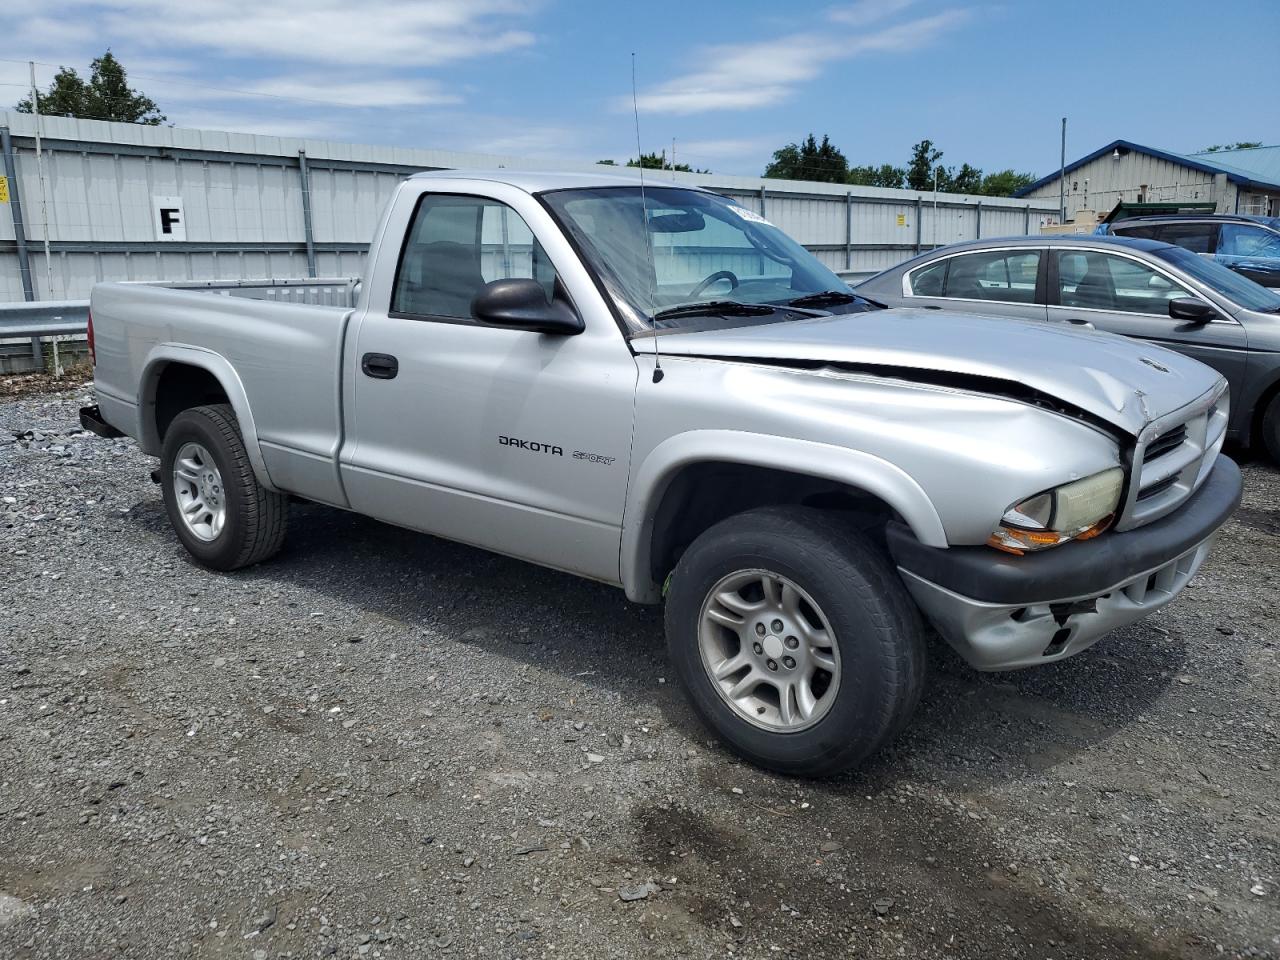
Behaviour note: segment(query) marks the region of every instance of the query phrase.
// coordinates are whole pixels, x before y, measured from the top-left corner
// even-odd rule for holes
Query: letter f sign
[[[153,219],[156,239],[161,241],[182,242],[187,240],[183,201],[181,197],[172,196],[152,197]]]

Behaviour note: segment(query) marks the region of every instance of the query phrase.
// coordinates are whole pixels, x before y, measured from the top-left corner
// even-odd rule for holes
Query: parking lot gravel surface
[[[75,412],[91,395],[85,388],[0,400],[0,958],[342,957],[539,958],[743,957],[1096,958],[1280,957],[1280,473],[1262,461],[1245,463],[1245,503],[1196,581],[1176,604],[1065,662],[1002,676],[975,673],[935,641],[923,706],[901,740],[858,772],[825,782],[782,778],[742,764],[720,747],[688,710],[666,664],[659,609],[627,604],[620,591],[319,506],[294,505],[286,549],[270,563],[229,575],[194,567],[169,529],[149,460],[129,440],[105,441],[79,431]]]

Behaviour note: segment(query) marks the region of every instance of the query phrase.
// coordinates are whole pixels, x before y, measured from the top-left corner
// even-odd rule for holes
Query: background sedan
[[[1177,215],[1141,217],[1116,221],[1099,227],[1099,233],[1134,238],[1152,239],[1174,244],[1215,260],[1254,281],[1268,287],[1280,287],[1280,218],[1213,214],[1197,215]]]

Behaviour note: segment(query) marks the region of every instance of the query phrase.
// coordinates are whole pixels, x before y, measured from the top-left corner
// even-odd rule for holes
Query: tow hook
[[[1063,651],[1072,637],[1073,629],[1067,625],[1069,619],[1076,614],[1097,612],[1097,598],[1063,603],[1050,604],[1050,611],[1059,628],[1054,634],[1049,643],[1041,653],[1043,657],[1055,656]]]
[[[1064,627],[1071,616],[1080,613],[1097,613],[1096,598],[1066,603],[1050,604],[1050,611],[1059,627]]]

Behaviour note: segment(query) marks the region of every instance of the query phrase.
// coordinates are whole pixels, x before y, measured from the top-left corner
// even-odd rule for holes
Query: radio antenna
[[[652,245],[652,236],[649,230],[649,222],[644,180],[644,155],[642,151],[636,85],[636,57],[633,51],[631,57],[631,75],[638,163],[645,246],[650,274],[654,279],[656,295],[656,270]],[[664,378],[659,347],[659,332],[658,321],[653,320],[653,337],[655,357],[655,365],[651,381],[656,384]]]

